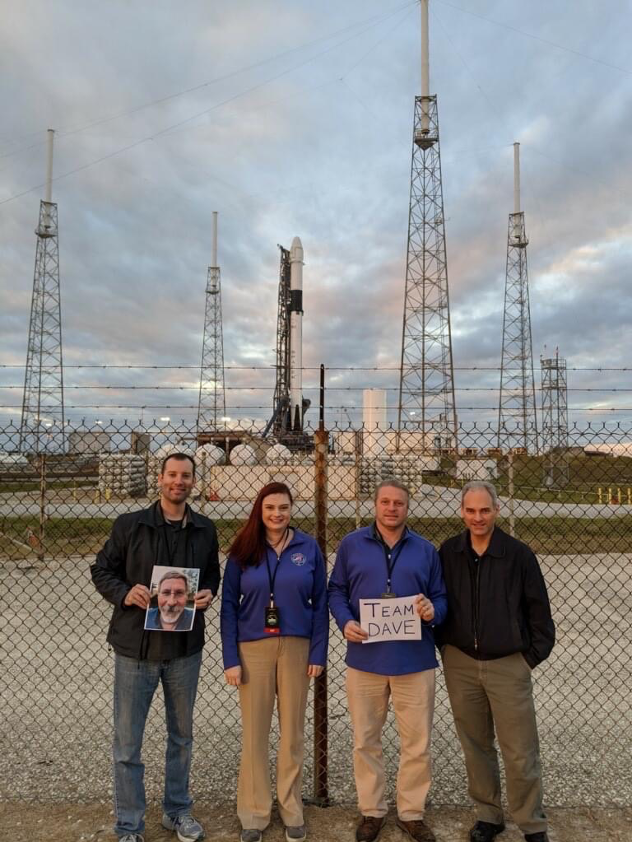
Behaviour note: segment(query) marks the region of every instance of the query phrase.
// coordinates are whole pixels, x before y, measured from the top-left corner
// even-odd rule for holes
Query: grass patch
[[[614,518],[516,518],[516,537],[530,545],[536,553],[550,555],[630,552],[632,545],[632,514]],[[45,554],[47,558],[64,557],[75,555],[90,556],[98,552],[109,536],[113,520],[108,518],[78,519],[51,518],[46,524],[45,541]],[[29,553],[23,548],[9,539],[28,544],[30,534],[39,536],[39,525],[36,517],[0,518],[0,558],[9,559],[23,558]],[[443,518],[410,518],[409,525],[437,546],[449,537],[461,531],[463,527],[459,517]],[[354,518],[330,518],[328,522],[327,545],[330,553],[335,551],[342,537],[356,528]],[[215,520],[222,550],[226,551],[243,522],[239,519]],[[315,534],[315,519],[298,517],[293,522],[297,527],[310,534]],[[499,518],[499,525],[508,530],[508,519]],[[360,525],[369,525],[370,520],[365,518]]]

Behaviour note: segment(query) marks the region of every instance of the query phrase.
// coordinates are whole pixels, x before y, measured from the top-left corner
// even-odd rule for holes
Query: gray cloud
[[[59,204],[65,360],[69,363],[199,364],[212,210],[219,210],[226,364],[273,365],[279,242],[287,246],[298,233],[305,247],[305,363],[309,366],[398,366],[400,354],[413,99],[419,88],[418,8],[396,2],[277,0],[266,3],[192,0],[176,13],[171,2],[154,3],[151,16],[124,2],[101,4],[10,2],[0,46],[6,64],[0,96],[6,123],[0,148],[0,202],[43,182],[45,128],[57,127],[55,171],[58,175],[104,160],[54,183],[54,198]],[[571,364],[592,367],[626,365],[631,239],[629,199],[632,177],[629,44],[630,8],[605,16],[595,3],[553,0],[541,8],[497,0],[432,0],[431,5],[431,80],[439,99],[455,366],[498,366],[500,357],[507,217],[512,208],[512,141],[521,141],[523,200],[528,232],[534,353],[558,345]],[[22,365],[26,351],[39,190],[0,205],[0,361]],[[332,401],[359,404],[362,386],[398,384],[397,372],[332,374],[332,382],[355,390],[331,394]],[[273,387],[271,372],[250,375],[228,370],[229,396],[241,405],[257,393],[239,392],[240,385]],[[457,385],[494,387],[498,375],[457,371]],[[138,111],[139,106],[220,77],[219,81]],[[97,376],[70,369],[67,380],[79,385]],[[394,13],[355,37],[364,20]],[[596,373],[578,381],[587,388],[607,382]],[[0,385],[16,382],[16,370],[0,372]],[[184,373],[156,374],[177,386]],[[126,374],[128,386],[140,381],[140,372]],[[195,371],[186,371],[186,383],[195,386]],[[166,397],[185,402],[179,390]],[[578,407],[592,395],[576,395]]]

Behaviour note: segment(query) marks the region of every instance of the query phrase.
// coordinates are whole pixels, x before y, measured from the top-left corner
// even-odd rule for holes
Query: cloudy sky
[[[330,420],[345,419],[361,401],[361,388],[384,385],[395,403],[401,342],[414,95],[420,93],[420,3],[403,0],[156,0],[152,3],[128,0],[4,0],[0,30],[0,335],[0,386],[20,385],[23,381],[39,201],[43,196],[46,128],[56,129],[53,199],[59,206],[66,401],[69,418],[130,417],[185,416],[184,406],[196,403],[212,210],[219,212],[227,397],[231,415],[267,415],[272,391],[279,249],[298,234],[304,244],[304,364],[328,366]],[[487,418],[497,402],[508,214],[513,210],[513,141],[521,142],[522,205],[526,215],[534,354],[539,385],[539,357],[558,346],[569,367],[571,420],[631,418],[632,397],[631,385],[628,371],[593,371],[630,366],[632,194],[632,3],[626,0],[430,0],[431,92],[438,95],[457,402],[462,419]],[[21,389],[0,388],[1,417],[19,417]],[[178,369],[81,369],[85,365],[191,367]],[[172,392],[113,386],[182,386]],[[316,384],[316,371],[304,375],[308,388]],[[386,371],[335,371],[349,366]],[[108,391],[71,387],[109,385]]]

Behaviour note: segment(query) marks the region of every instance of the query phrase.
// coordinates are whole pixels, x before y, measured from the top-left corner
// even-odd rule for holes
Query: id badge
[[[280,615],[278,607],[267,607],[265,610],[265,617],[264,632],[268,634],[280,634]]]
[[[390,592],[385,592],[381,594],[381,598],[384,599],[395,598],[397,597],[396,593],[389,591]]]

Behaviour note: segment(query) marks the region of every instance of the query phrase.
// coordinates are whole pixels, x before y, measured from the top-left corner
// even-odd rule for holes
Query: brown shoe
[[[363,816],[356,830],[355,839],[359,842],[374,842],[378,837],[386,821],[385,817]]]
[[[436,842],[436,837],[425,822],[422,820],[415,820],[405,821],[398,818],[396,823],[398,827],[412,839],[416,842]]]

